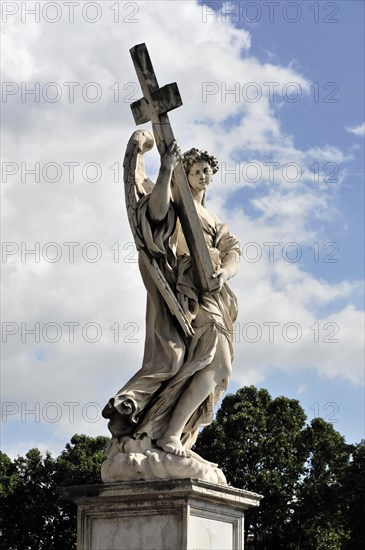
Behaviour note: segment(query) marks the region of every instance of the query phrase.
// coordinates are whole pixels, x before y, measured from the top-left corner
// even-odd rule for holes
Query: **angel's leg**
[[[185,426],[191,416],[204,401],[215,389],[217,385],[224,385],[231,372],[231,358],[229,345],[225,337],[218,338],[217,350],[214,358],[211,364],[206,368],[194,375],[192,382],[189,387],[181,397],[176,406],[170,420],[165,433],[162,438],[157,441],[157,445],[167,452],[171,452],[180,456],[186,456],[181,441],[181,437]]]

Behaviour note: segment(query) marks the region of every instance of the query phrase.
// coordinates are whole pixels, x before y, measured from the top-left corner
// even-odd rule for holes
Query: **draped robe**
[[[142,367],[107,404],[103,411],[103,416],[109,419],[109,429],[115,437],[129,436],[139,439],[146,435],[153,441],[163,436],[178,400],[194,381],[194,375],[211,364],[217,352],[220,337],[229,348],[230,361],[233,360],[232,338],[233,334],[233,324],[237,316],[237,299],[225,282],[220,292],[201,294],[195,285],[192,261],[179,221],[172,202],[164,221],[159,224],[151,223],[148,214],[149,193],[139,201],[137,209],[138,231],[150,256],[156,258],[159,266],[178,299],[188,298],[190,319],[195,332],[192,338],[186,337],[167,306],[143,263],[139,262],[140,271],[147,291],[146,335]],[[239,243],[226,226],[216,218],[198,213],[210,256],[215,268],[223,266],[226,255],[233,251],[239,252]],[[192,414],[183,431],[182,442],[186,449],[191,448],[196,439],[199,427],[212,422],[214,406],[228,383],[225,379]]]

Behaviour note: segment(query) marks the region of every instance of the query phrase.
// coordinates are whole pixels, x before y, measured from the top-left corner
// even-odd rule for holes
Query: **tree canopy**
[[[229,483],[236,487],[258,492],[264,496],[259,508],[249,510],[245,516],[246,529],[245,533],[247,548],[284,550],[335,550],[343,548],[355,550],[360,548],[354,529],[360,530],[360,513],[364,505],[364,499],[356,488],[360,476],[364,474],[364,456],[358,447],[347,445],[344,439],[329,423],[318,417],[307,426],[304,411],[297,400],[280,397],[272,399],[268,391],[249,386],[225,397],[213,423],[201,432],[194,450],[209,460],[218,463],[222,468]],[[356,527],[354,517],[350,517],[349,509],[354,510],[354,516],[359,518]],[[353,502],[353,495],[357,495],[357,500]]]
[[[361,550],[365,539],[365,440],[356,445],[348,445],[330,423],[318,417],[307,425],[305,413],[297,400],[284,397],[272,398],[267,390],[249,386],[225,397],[213,423],[201,431],[194,449],[205,458],[219,464],[231,485],[264,495],[259,507],[248,511],[245,516],[246,549],[255,550]],[[0,453],[0,503],[2,511],[0,522],[1,543],[9,550],[62,550],[76,546],[76,505],[61,498],[60,487],[64,486],[101,483],[100,468],[105,456],[105,450],[108,438],[100,436],[95,438],[75,434],[59,456],[54,459],[48,451],[44,457],[38,449],[32,449],[24,456],[11,460],[5,453]]]
[[[0,469],[1,473],[0,492],[0,506],[2,510],[0,525],[1,540],[4,548],[11,550],[61,550],[74,547],[76,540],[76,507],[73,503],[64,501],[58,487],[100,482],[100,466],[105,457],[105,449],[108,438],[101,436],[94,438],[83,435],[74,435],[60,456],[54,460],[48,451],[44,458],[37,448],[32,449],[23,457],[19,457],[12,461],[5,453],[0,453]]]

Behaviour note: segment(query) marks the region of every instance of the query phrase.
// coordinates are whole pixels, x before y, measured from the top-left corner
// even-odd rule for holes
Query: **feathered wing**
[[[176,318],[182,329],[187,337],[193,337],[194,331],[190,323],[174,293],[167,281],[156,260],[149,253],[143,238],[138,219],[138,204],[140,200],[152,191],[154,184],[146,175],[143,154],[153,148],[154,143],[154,139],[151,133],[146,130],[137,130],[133,134],[128,143],[123,164],[124,170],[124,176],[125,198],[128,217],[136,246],[140,256],[154,283],[158,289],[166,303],[170,311]]]
[[[151,133],[145,130],[138,130],[133,133],[128,143],[123,163],[124,173],[125,198],[127,213],[137,250],[145,247],[144,242],[138,227],[137,214],[137,205],[140,199],[153,190],[154,183],[148,179],[145,170],[143,154],[154,147],[154,139]]]

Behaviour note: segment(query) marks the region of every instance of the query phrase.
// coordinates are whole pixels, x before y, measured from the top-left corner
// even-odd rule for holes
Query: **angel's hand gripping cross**
[[[168,112],[182,105],[180,94],[176,83],[170,84],[160,88],[157,81],[149,55],[145,44],[139,44],[130,50],[132,58],[144,97],[131,105],[132,112],[137,125],[152,121],[153,132],[160,155],[164,153],[175,139],[168,117]],[[172,188],[173,198],[193,263],[198,288],[203,292],[208,292],[216,289],[216,282],[213,276],[214,270],[209,254],[189,186],[182,164],[179,162],[174,170],[172,180]]]

